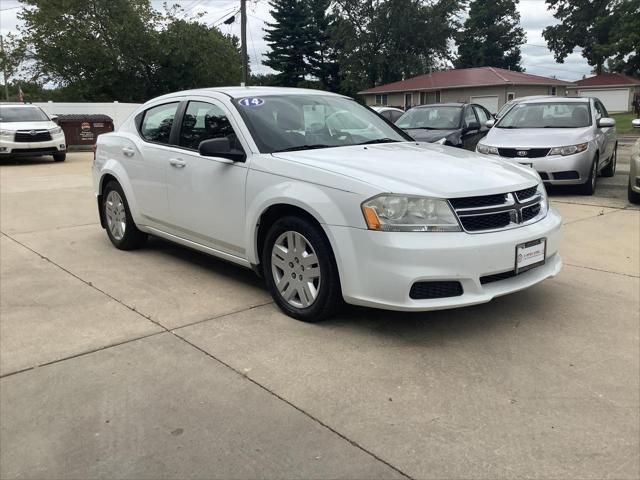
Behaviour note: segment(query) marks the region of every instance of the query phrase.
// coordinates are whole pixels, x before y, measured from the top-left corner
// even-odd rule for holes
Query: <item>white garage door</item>
[[[470,103],[475,103],[480,105],[486,108],[492,113],[497,113],[499,104],[498,96],[472,96],[470,99]]]
[[[578,95],[582,97],[595,97],[601,100],[608,112],[626,112],[629,108],[629,89],[602,89],[600,90],[579,90]]]

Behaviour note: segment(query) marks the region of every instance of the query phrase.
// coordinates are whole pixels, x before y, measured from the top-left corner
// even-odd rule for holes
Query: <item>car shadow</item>
[[[42,157],[24,157],[4,158],[0,158],[0,166],[16,166],[37,165],[51,163],[51,164],[55,163],[52,157],[48,156]]]

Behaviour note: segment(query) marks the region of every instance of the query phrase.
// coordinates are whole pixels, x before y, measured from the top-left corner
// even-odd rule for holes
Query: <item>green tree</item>
[[[263,63],[277,72],[277,81],[279,85],[293,87],[297,86],[302,83],[309,71],[305,58],[310,49],[308,31],[309,14],[306,3],[298,0],[272,0],[268,3],[272,8],[271,12],[274,22],[267,24],[265,39],[270,48],[266,55],[267,59]]]
[[[470,4],[469,15],[464,23],[464,27],[456,36],[458,47],[458,56],[455,62],[456,68],[464,68],[490,66],[514,70],[522,72],[520,47],[525,41],[525,32],[520,26],[520,16],[516,8],[517,0],[475,0]]]
[[[305,57],[308,74],[318,79],[320,88],[333,91],[338,91],[340,83],[336,49],[332,42],[333,31],[336,19],[330,9],[332,0],[306,0],[308,21],[305,31],[307,37]]]
[[[0,49],[0,72],[6,74],[5,82],[7,82],[19,73],[22,65],[27,58],[27,52],[25,43],[22,38],[14,34],[10,33],[0,37],[0,41],[2,42],[2,49]]]
[[[548,7],[554,10],[554,16],[561,23],[544,28],[543,35],[549,48],[554,54],[556,60],[561,63],[577,48],[582,48],[582,55],[598,75],[604,71],[607,60],[611,59],[615,69],[637,74],[640,66],[640,0],[546,0]]]

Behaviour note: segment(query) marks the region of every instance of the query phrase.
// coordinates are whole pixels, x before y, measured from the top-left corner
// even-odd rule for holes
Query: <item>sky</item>
[[[526,44],[521,47],[523,61],[522,63],[528,73],[557,78],[570,81],[581,79],[584,75],[589,76],[592,69],[577,51],[565,59],[564,65],[556,63],[542,36],[542,31],[546,26],[558,23],[547,9],[544,0],[520,0],[518,6],[522,26],[526,33]],[[269,73],[271,69],[261,64],[264,54],[268,49],[264,36],[265,21],[271,21],[269,0],[247,0],[247,24],[248,28],[247,49],[253,73]],[[168,4],[179,4],[187,16],[202,13],[201,21],[218,26],[223,33],[240,36],[240,24],[238,14],[235,23],[226,26],[222,22],[239,10],[239,0],[167,0]],[[18,0],[0,0],[0,34],[15,32],[18,26],[17,12],[19,4]],[[165,0],[151,0],[155,7],[161,9]]]

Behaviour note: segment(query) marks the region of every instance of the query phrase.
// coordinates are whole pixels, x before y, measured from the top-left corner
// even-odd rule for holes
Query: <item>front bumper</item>
[[[590,148],[585,151],[572,155],[563,156],[559,155],[548,156],[536,158],[515,158],[499,157],[500,159],[530,166],[538,172],[545,183],[556,185],[571,185],[582,184],[586,182],[589,176],[593,158],[592,150]]]
[[[343,295],[347,303],[393,310],[408,311],[421,311],[451,308],[484,303],[496,297],[524,289],[559,273],[562,264],[558,251],[560,236],[561,216],[551,208],[548,215],[537,223],[515,229],[483,234],[455,233],[395,232],[379,232],[355,228],[324,225],[331,240],[339,268]],[[545,264],[512,277],[483,285],[480,281],[481,277],[514,270],[516,245],[543,237],[547,239]],[[463,291],[461,296],[418,300],[410,298],[409,294],[413,283],[422,281],[460,281]]]
[[[53,135],[51,140],[32,142],[17,142],[10,140],[0,140],[0,157],[30,156],[49,155],[66,151],[66,141],[64,133]]]

